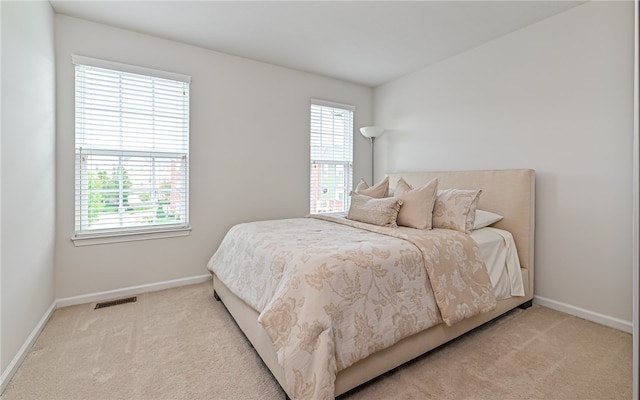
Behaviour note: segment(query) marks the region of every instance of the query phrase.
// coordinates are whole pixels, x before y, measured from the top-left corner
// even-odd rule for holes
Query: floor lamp
[[[370,140],[371,146],[371,157],[372,175],[372,179],[371,183],[372,187],[375,184],[374,179],[375,179],[374,168],[374,142],[375,138],[379,137],[384,133],[384,129],[379,127],[373,126],[369,126],[365,127],[360,127],[360,131],[362,135]]]

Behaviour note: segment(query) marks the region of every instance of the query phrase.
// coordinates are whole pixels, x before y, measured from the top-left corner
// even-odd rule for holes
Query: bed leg
[[[530,300],[520,305],[519,308],[523,309],[527,309],[531,307],[533,303],[533,300]]]
[[[219,296],[215,290],[214,289],[213,296],[216,301],[221,301],[220,297]]]

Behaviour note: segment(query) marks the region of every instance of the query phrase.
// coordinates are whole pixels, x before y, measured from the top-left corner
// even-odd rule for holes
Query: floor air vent
[[[96,305],[94,309],[98,309],[127,303],[135,302],[137,301],[137,297],[133,296],[135,297],[132,297],[120,299],[109,301],[98,303]]]

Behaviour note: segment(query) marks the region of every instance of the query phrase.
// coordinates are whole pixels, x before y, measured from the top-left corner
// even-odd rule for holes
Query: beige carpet
[[[211,284],[207,283],[140,295],[137,302],[96,310],[93,303],[57,310],[2,396],[2,400],[31,399],[73,400],[128,399],[132,400],[161,399],[284,399],[284,393],[233,322],[222,305],[211,298]],[[340,400],[394,399],[630,399],[632,394],[632,335],[535,305],[527,310],[516,310],[456,340],[341,396]]]

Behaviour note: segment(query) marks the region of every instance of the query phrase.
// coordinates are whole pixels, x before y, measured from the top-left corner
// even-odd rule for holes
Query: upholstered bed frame
[[[535,172],[529,169],[515,170],[486,170],[396,173],[389,174],[391,188],[395,187],[396,182],[401,177],[414,187],[418,187],[435,177],[439,178],[439,188],[483,189],[477,208],[501,214],[505,218],[493,226],[512,232],[518,251],[525,290],[525,296],[499,300],[496,309],[492,312],[464,320],[452,326],[441,324],[404,339],[392,346],[368,357],[339,372],[336,379],[335,394],[337,396],[461,335],[514,308],[530,306],[533,298],[534,272],[535,182]],[[283,372],[277,361],[276,353],[271,342],[266,333],[257,321],[258,313],[237,297],[213,275],[214,296],[221,300],[274,376],[285,390]]]

